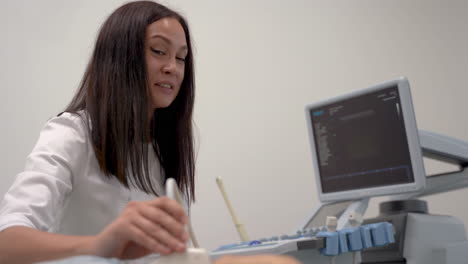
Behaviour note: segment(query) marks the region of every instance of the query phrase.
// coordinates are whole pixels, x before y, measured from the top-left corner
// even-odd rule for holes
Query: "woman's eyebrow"
[[[168,38],[164,36],[159,34],[156,34],[150,37],[153,39],[156,38],[161,39],[165,42],[171,45],[174,43]],[[188,47],[185,45],[181,47],[180,46],[179,50],[182,51],[188,50]]]

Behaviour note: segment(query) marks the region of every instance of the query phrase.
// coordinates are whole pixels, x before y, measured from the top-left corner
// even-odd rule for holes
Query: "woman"
[[[0,205],[0,263],[27,263],[51,260],[81,255],[90,255],[108,258],[138,258],[153,253],[167,254],[184,251],[188,235],[184,228],[188,218],[183,208],[173,200],[164,197],[163,186],[168,176],[176,179],[189,204],[194,201],[194,160],[192,130],[192,115],[195,89],[192,50],[188,25],[182,16],[162,5],[148,1],[140,1],[126,4],[114,11],[102,26],[91,58],[79,89],[72,101],[62,114],[49,120],[41,132],[38,142],[28,157],[24,171],[18,175]],[[216,263],[298,263],[291,258],[270,256],[224,257]]]
[[[193,59],[189,28],[183,17],[164,6],[150,1],[140,1],[126,4],[114,11],[103,25],[99,33],[92,56],[77,93],[63,114],[49,120],[41,132],[38,142],[27,160],[25,170],[17,176],[13,185],[5,196],[0,206],[0,263],[27,263],[78,255],[93,255],[105,257],[135,258],[154,252],[164,254],[184,251],[188,236],[184,229],[187,216],[183,208],[174,201],[164,197],[162,185],[169,176],[176,179],[188,202],[194,201],[194,160],[192,130],[192,115],[195,88],[193,68]],[[7,242],[14,240],[18,242],[14,244]]]

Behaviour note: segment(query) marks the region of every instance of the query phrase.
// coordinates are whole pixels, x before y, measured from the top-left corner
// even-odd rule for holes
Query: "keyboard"
[[[224,245],[212,251],[210,255],[214,258],[223,255],[279,254],[288,254],[295,251],[314,249],[318,250],[322,255],[329,256],[335,256],[343,253],[360,251],[367,248],[387,245],[394,242],[394,232],[393,225],[387,222],[383,222],[351,228],[347,228],[333,232],[328,232],[325,226],[308,228],[300,230],[293,234],[273,236],[268,238],[262,238],[246,242]]]

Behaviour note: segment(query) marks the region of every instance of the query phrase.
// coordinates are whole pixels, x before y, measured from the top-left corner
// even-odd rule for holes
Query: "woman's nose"
[[[169,58],[163,66],[163,72],[167,74],[171,74],[175,72],[177,68],[176,63],[176,58],[171,58],[170,60]]]

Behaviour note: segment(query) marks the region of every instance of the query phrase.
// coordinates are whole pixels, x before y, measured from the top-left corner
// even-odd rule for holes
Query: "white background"
[[[193,207],[192,219],[202,246],[212,249],[220,245],[238,241],[238,237],[215,183],[216,176],[222,176],[233,205],[251,237],[258,238],[292,232],[318,203],[303,107],[307,104],[404,75],[410,80],[418,127],[468,141],[468,126],[466,122],[468,70],[468,1],[438,1],[421,0],[375,1],[248,0],[230,1],[208,0],[178,0],[163,2],[183,13],[190,23],[195,46],[197,91],[195,112],[199,149],[197,160],[197,202]],[[47,119],[63,110],[78,86],[100,25],[113,10],[122,4],[122,0],[66,0],[2,0],[0,12],[0,61],[1,99],[0,162],[1,166],[0,195],[6,192],[17,173],[21,171],[26,157],[36,142],[40,129]],[[468,190],[461,190],[428,198],[430,213],[454,215],[467,223],[466,198]],[[428,172],[440,171],[446,167],[431,163],[427,167]],[[377,203],[373,202],[367,216],[377,215]]]

